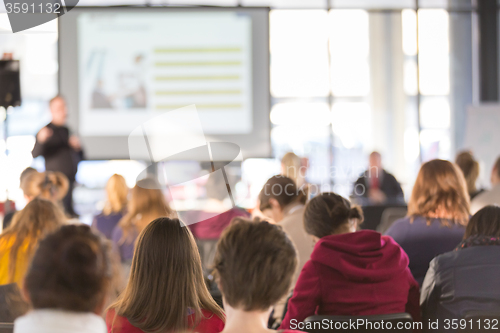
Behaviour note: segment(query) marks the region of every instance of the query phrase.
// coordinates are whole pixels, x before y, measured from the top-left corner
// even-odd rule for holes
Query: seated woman
[[[110,248],[109,243],[93,232],[89,226],[83,225],[67,225],[50,235],[40,242],[26,277],[24,285],[24,295],[31,303],[33,310],[14,321],[14,333],[52,333],[56,332],[89,333],[106,333],[106,324],[100,315],[103,309],[108,287],[112,278],[111,273]]]
[[[442,160],[432,160],[422,165],[418,174],[408,205],[408,217],[397,221],[386,231],[386,235],[390,236],[404,249],[410,260],[410,269],[417,282],[421,285],[429,266],[430,261],[436,256],[452,250],[461,242],[465,231],[465,226],[469,219],[470,202],[466,184],[463,174],[457,166],[448,161]]]
[[[40,197],[51,201],[64,211],[62,200],[67,194],[69,187],[69,182],[67,177],[63,173],[51,171],[41,172],[35,170],[28,173],[21,181],[20,186],[27,202],[29,202],[35,198]]]
[[[204,282],[201,261],[195,241],[189,229],[185,226],[178,219],[158,218],[147,225],[138,238],[131,268],[130,278],[124,291],[115,303],[109,307],[106,317],[106,324],[110,333],[135,333],[156,331],[161,332],[183,332],[191,330],[202,333],[217,333],[223,330],[224,324],[224,313],[211,297]]]
[[[361,209],[353,206],[344,198],[334,193],[323,193],[310,201],[306,207],[304,218],[305,229],[317,242],[311,257],[302,270],[288,305],[288,310],[280,328],[290,328],[291,320],[302,321],[311,315],[370,315],[409,312],[415,321],[420,319],[418,285],[411,275],[408,266],[408,257],[393,239],[371,230],[356,231],[357,225],[363,221]]]
[[[112,232],[112,240],[119,253],[122,263],[129,265],[132,259],[136,240],[141,231],[153,220],[160,217],[171,217],[173,213],[164,196],[157,182],[152,179],[147,178],[137,182],[131,191],[131,197],[128,206],[128,212],[119,222]]]
[[[474,157],[471,152],[467,151],[463,151],[457,155],[455,161],[456,165],[460,168],[464,175],[466,182],[468,192],[471,200],[479,194],[485,191],[483,189],[478,189],[476,184],[480,174],[480,166],[478,161]]]
[[[269,317],[272,310],[272,306],[288,293],[297,264],[297,257],[295,249],[287,234],[277,225],[266,222],[253,221],[242,218],[234,218],[232,223],[223,233],[218,243],[215,258],[215,277],[218,282],[223,295],[224,307],[227,315],[226,324],[222,333],[243,333],[247,332],[256,333],[266,333],[270,331],[267,327]]]
[[[39,241],[48,234],[54,231],[64,224],[66,219],[61,209],[56,206],[53,202],[39,198],[34,198],[27,204],[25,208],[14,215],[11,225],[0,235],[0,285],[14,283],[21,285],[29,263]]]
[[[125,213],[128,197],[129,189],[123,176],[114,173],[109,179],[106,185],[106,189],[107,199],[102,213],[94,217],[92,224],[92,227],[101,232],[107,239],[111,239],[113,229],[114,229]]]
[[[424,319],[439,320],[441,324],[439,328],[441,332],[454,332],[455,330],[445,330],[444,319],[457,320],[464,318],[465,314],[470,311],[500,312],[500,288],[498,288],[498,277],[500,273],[500,206],[487,206],[475,214],[470,220],[465,233],[465,239],[455,250],[441,255],[433,259],[422,286],[421,299],[421,306]]]

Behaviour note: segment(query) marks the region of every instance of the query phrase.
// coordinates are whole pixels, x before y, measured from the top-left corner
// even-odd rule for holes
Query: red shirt
[[[117,315],[115,320],[115,313],[114,309],[109,309],[106,315],[106,323],[109,333],[143,333],[142,330],[134,326],[129,322],[127,318]],[[192,328],[194,332],[201,333],[218,333],[222,331],[224,327],[224,322],[216,315],[209,311],[202,309],[202,313],[204,318],[199,322],[197,326]],[[194,318],[194,314],[189,315],[190,322]]]

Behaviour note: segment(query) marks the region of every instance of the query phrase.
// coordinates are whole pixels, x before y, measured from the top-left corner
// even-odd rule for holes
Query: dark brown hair
[[[339,195],[332,192],[325,192],[313,198],[306,206],[304,214],[304,226],[307,233],[320,238],[331,235],[338,232],[348,225],[349,221],[356,220],[360,224],[363,220],[363,214],[361,209],[357,206],[352,206],[348,200]]]
[[[202,318],[202,309],[212,312],[224,321],[224,315],[222,309],[215,303],[208,291],[204,281],[200,256],[194,239],[188,227],[184,226],[180,220],[163,217],[156,219],[148,224],[141,233],[138,238],[132,262],[129,281],[124,291],[115,303],[110,306],[120,316],[126,317],[132,325],[146,332],[179,332],[189,329],[188,310],[194,311],[196,320],[191,325],[196,326]]]
[[[257,220],[252,221],[244,218],[234,218],[230,226],[223,233],[218,243],[214,261],[216,278],[221,287],[224,299],[231,307],[241,309],[245,311],[266,310],[276,303],[287,293],[292,282],[292,278],[297,266],[297,258],[296,251],[291,241],[280,226]]]
[[[16,212],[9,227],[0,235],[0,240],[8,242],[13,240],[10,248],[9,267],[9,281],[14,282],[17,268],[16,265],[18,257],[23,245],[27,245],[26,252],[27,259],[28,263],[39,241],[48,234],[56,230],[65,223],[65,217],[63,211],[52,202],[48,200],[40,198],[35,198],[30,202],[20,211]]]
[[[260,206],[258,207],[262,211],[271,208],[270,201],[271,198],[275,199],[279,204],[282,209],[293,202],[300,202],[304,204],[307,199],[307,189],[298,189],[296,183],[291,178],[281,175],[277,175],[270,178],[263,187],[259,195]]]
[[[440,219],[441,224],[447,226],[454,224],[466,225],[469,219],[470,209],[470,201],[464,176],[460,169],[454,164],[448,161],[436,159],[425,163],[420,168],[408,205],[408,217],[422,216],[427,218],[429,225],[431,217],[439,210],[444,211],[449,217]]]
[[[500,207],[495,205],[490,205],[483,208],[476,213],[470,220],[466,228],[465,234],[464,238],[475,236],[500,237]]]
[[[105,239],[92,231],[88,225],[68,225],[62,227],[41,241],[33,259],[25,280],[25,284],[32,304],[35,309],[50,308],[78,312],[93,312],[103,301],[112,277],[112,272],[110,255],[111,247]]]

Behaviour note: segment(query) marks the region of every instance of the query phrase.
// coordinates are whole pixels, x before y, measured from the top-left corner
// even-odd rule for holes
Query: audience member
[[[15,210],[11,211],[4,215],[3,222],[2,230],[6,229],[10,224],[12,220],[13,216],[16,212]],[[24,169],[20,175],[20,184],[22,184],[24,179],[31,173],[36,171],[37,170],[31,167],[27,167],[29,168]]]
[[[296,184],[299,189],[306,185],[305,174],[306,168],[307,170],[307,165],[304,165],[303,160],[298,156],[292,152],[288,152],[282,157],[281,164],[281,175],[285,176],[293,180]]]
[[[38,243],[44,236],[62,226],[65,222],[64,212],[50,201],[40,198],[35,198],[27,204],[25,208],[14,215],[11,225],[0,236],[0,285],[12,283],[16,283],[21,284],[32,256],[36,248]]]
[[[182,224],[178,219],[171,219],[164,217],[150,222],[140,234],[133,258],[130,277],[126,289],[109,309],[105,318],[109,333],[158,332],[183,332],[191,330],[202,333],[217,333],[223,330],[224,324],[224,313],[211,297],[204,282],[200,257],[193,237],[189,229]]]
[[[310,258],[314,244],[304,228],[303,219],[306,196],[302,191],[298,189],[294,181],[290,178],[283,176],[274,176],[268,180],[259,194],[260,210],[267,216],[279,224],[288,235],[297,249],[298,255],[298,270],[295,272],[289,292],[293,289],[298,278],[300,271],[305,264]],[[276,304],[273,315],[274,319],[279,321],[283,318],[285,306],[289,295],[285,295],[285,297]]]
[[[417,177],[408,206],[408,216],[395,222],[385,233],[391,237],[400,244],[407,254],[410,260],[410,268],[416,280],[421,284],[429,266],[430,261],[436,256],[452,250],[461,242],[469,217],[469,196],[467,192],[467,188],[463,174],[457,166],[448,161],[442,160],[432,160],[422,165]]]
[[[369,169],[362,174],[355,182],[353,192],[353,197],[361,203],[359,204],[399,204],[404,202],[404,197],[402,189],[399,183],[394,176],[385,170],[382,165],[382,158],[380,153],[376,152],[372,152],[369,157]]]
[[[465,233],[465,239],[455,250],[436,257],[431,263],[422,287],[421,302],[423,318],[435,321],[437,318],[441,324],[446,320],[462,320],[468,311],[500,312],[500,289],[498,283],[498,277],[500,273],[500,206],[487,206],[475,214],[470,220]],[[457,330],[444,330],[445,326],[440,326],[441,332],[454,332]]]
[[[477,162],[470,151],[466,151],[459,153],[456,157],[455,163],[456,163],[463,173],[465,178],[468,192],[471,200],[476,196],[484,191],[483,189],[478,190],[476,185],[480,172],[480,167],[478,162]]]
[[[113,229],[114,229],[125,213],[128,199],[128,193],[129,189],[123,176],[114,173],[109,179],[106,185],[106,189],[107,199],[102,213],[94,217],[92,224],[92,227],[101,232],[107,239],[111,239]]]
[[[29,202],[35,198],[40,197],[49,200],[53,202],[63,210],[62,200],[65,196],[69,188],[67,176],[59,172],[50,172],[52,171],[40,172],[34,171],[27,174],[21,182],[20,186],[27,202]]]
[[[101,316],[104,306],[108,289],[112,279],[112,274],[109,243],[102,237],[92,232],[91,227],[84,225],[68,225],[61,228],[41,241],[31,264],[24,283],[24,294],[34,309],[16,320],[14,326],[14,333],[42,333],[69,332],[102,333],[107,332],[105,322]]]
[[[65,212],[71,217],[76,216],[73,206],[72,194],[78,165],[78,162],[83,159],[83,152],[79,138],[74,135],[70,135],[70,131],[66,125],[67,115],[67,109],[65,100],[60,96],[56,96],[50,100],[49,105],[52,119],[51,122],[37,132],[35,145],[32,152],[33,157],[43,156],[45,160],[45,169],[48,171],[57,171],[62,173],[67,177],[69,187],[63,200]]]
[[[189,225],[198,245],[204,271],[208,273],[210,267],[212,267],[216,244],[222,232],[230,223],[233,218],[241,216],[244,217],[249,217],[248,212],[243,209],[236,206],[232,207],[232,202],[229,197],[225,179],[222,173],[211,173],[205,185],[207,199],[201,210],[188,212],[192,219],[200,222]]]
[[[122,218],[112,232],[112,240],[119,252],[122,263],[128,264],[132,260],[134,249],[134,245],[137,238],[141,231],[153,220],[159,217],[170,216],[174,213],[166,201],[164,196],[158,185],[154,180],[148,178],[138,181],[131,191],[131,197],[128,206],[127,214]]]
[[[498,157],[495,163],[491,173],[491,180],[492,188],[489,190],[477,195],[474,199],[471,204],[471,211],[473,215],[482,208],[488,205],[500,205],[500,157]]]
[[[297,265],[297,256],[293,244],[280,227],[266,222],[252,221],[242,218],[235,218],[230,227],[224,231],[217,245],[214,274],[222,292],[224,305],[227,317],[223,333],[243,333],[247,332],[258,333],[270,332],[267,328],[268,319],[272,310],[272,306],[288,294]]]
[[[350,205],[348,200],[334,193],[323,193],[310,201],[306,207],[304,215],[305,230],[317,241],[311,257],[302,270],[288,305],[288,310],[280,328],[289,328],[292,319],[301,322],[311,315],[370,315],[409,312],[415,321],[420,319],[419,298],[419,288],[408,267],[409,259],[399,245],[391,238],[370,230],[355,231],[363,219],[361,208]]]

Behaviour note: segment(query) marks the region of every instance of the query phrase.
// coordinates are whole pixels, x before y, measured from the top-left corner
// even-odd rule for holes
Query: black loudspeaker
[[[21,105],[20,73],[20,65],[19,60],[0,60],[0,105],[6,108],[9,106],[17,106]]]

